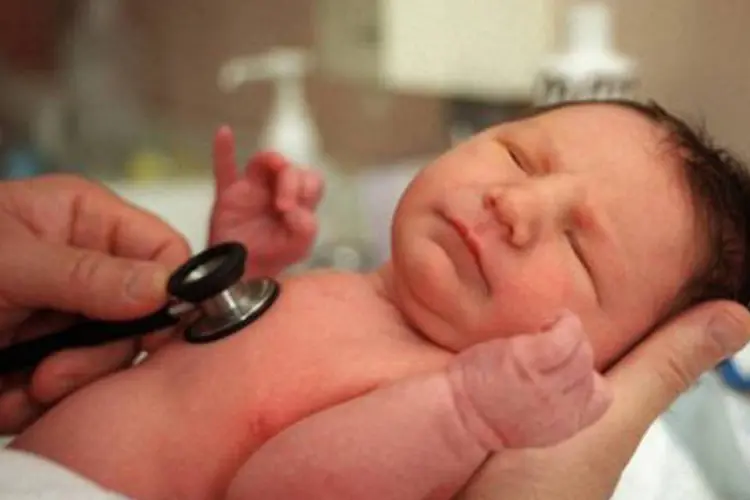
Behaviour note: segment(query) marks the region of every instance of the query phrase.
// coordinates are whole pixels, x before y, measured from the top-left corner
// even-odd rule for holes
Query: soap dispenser
[[[580,1],[569,7],[567,14],[567,30],[568,34],[567,47],[563,53],[550,56],[543,61],[537,75],[536,85],[533,91],[535,103],[544,105],[564,101],[578,100],[633,99],[637,85],[636,64],[634,60],[620,53],[613,48],[611,11],[606,1]]]
[[[245,83],[270,80],[275,83],[275,95],[270,115],[260,138],[260,147],[264,149],[273,149],[281,152],[297,165],[312,165],[321,159],[320,137],[305,96],[304,80],[312,66],[311,58],[304,50],[291,48],[276,47],[261,55],[231,59],[221,69],[219,75],[219,88],[227,93],[233,91]]]
[[[319,133],[305,94],[305,78],[315,65],[307,50],[288,47],[275,47],[262,54],[230,59],[220,69],[218,77],[219,88],[225,92],[232,92],[245,83],[271,80],[275,85],[275,94],[269,117],[259,139],[260,149],[280,152],[299,168],[314,168],[320,170],[325,181],[325,194],[318,211],[320,220],[318,241],[312,257],[303,267],[332,267],[340,269],[361,270],[372,267],[374,253],[363,236],[356,185],[354,179],[347,173],[335,168],[333,162],[324,154]]]

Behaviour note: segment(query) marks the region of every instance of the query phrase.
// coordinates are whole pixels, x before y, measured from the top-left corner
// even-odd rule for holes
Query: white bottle
[[[125,1],[120,0],[88,0],[79,3],[75,18],[61,51],[62,80],[63,84],[63,120],[71,125],[64,132],[66,161],[75,164],[83,162],[82,167],[100,178],[115,178],[121,176],[123,163],[128,160],[143,138],[144,120],[138,99],[129,76],[137,66],[137,55],[131,42],[133,38],[124,14]]]
[[[538,104],[550,104],[561,101],[601,99],[628,99],[633,97],[637,81],[636,74],[636,65],[633,60],[617,52],[612,46],[611,12],[606,2],[584,1],[569,7],[567,19],[568,39],[567,50],[562,54],[551,56],[541,65],[534,91],[534,101]]]
[[[305,78],[314,65],[311,56],[303,49],[276,47],[260,55],[231,59],[221,68],[218,79],[219,87],[226,92],[232,91],[244,83],[268,80],[275,82],[275,96],[270,115],[259,140],[259,148],[280,152],[300,168],[315,168],[321,172],[325,180],[325,195],[318,211],[320,224],[317,250],[311,261],[315,267],[359,268],[366,267],[369,261],[367,246],[361,239],[362,235],[356,190],[353,179],[349,175],[334,168],[332,163],[322,151],[320,135],[305,95]]]
[[[275,84],[275,96],[271,112],[260,139],[260,148],[278,150],[296,164],[301,165],[312,166],[321,159],[320,138],[305,96],[304,80],[312,65],[310,57],[306,52],[300,49],[276,47],[261,55],[233,59],[224,65],[219,74],[219,85],[222,90],[229,92],[248,82],[272,80]]]

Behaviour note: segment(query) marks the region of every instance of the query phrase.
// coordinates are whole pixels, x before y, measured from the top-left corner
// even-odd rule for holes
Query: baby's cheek
[[[570,277],[555,267],[539,265],[533,269],[520,268],[508,273],[505,280],[494,287],[491,308],[496,331],[506,336],[537,331],[547,327],[558,319],[563,310],[574,308],[574,294]]]

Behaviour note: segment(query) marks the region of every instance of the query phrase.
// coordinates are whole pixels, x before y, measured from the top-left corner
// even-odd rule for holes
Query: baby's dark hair
[[[673,305],[671,313],[675,313],[697,303],[714,299],[730,299],[746,305],[750,302],[750,170],[739,158],[727,150],[715,145],[702,127],[691,127],[684,121],[669,113],[654,101],[644,103],[628,100],[598,100],[594,101],[573,101],[563,102],[535,109],[533,114],[576,104],[611,104],[625,107],[640,113],[667,132],[667,137],[681,161],[686,180],[707,234],[707,260],[686,285]]]

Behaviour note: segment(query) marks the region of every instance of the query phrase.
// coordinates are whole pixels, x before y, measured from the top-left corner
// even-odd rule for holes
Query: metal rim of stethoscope
[[[262,278],[245,282],[241,282],[245,269],[247,251],[241,243],[227,242],[212,247],[194,256],[181,266],[171,275],[167,285],[167,292],[178,301],[169,308],[175,316],[194,316],[193,320],[185,329],[183,335],[186,341],[193,343],[207,343],[223,338],[237,331],[255,320],[273,304],[279,293],[279,284],[271,278]],[[193,313],[197,310],[203,313],[195,318]]]

